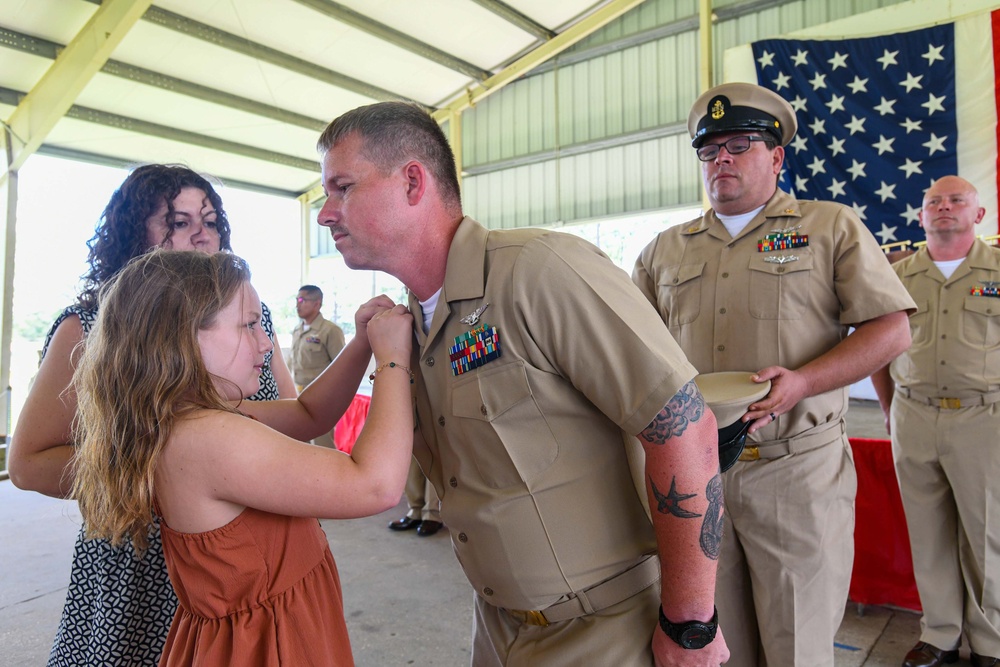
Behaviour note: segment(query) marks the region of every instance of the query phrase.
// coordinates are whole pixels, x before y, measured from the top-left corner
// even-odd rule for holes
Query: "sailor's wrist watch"
[[[691,621],[676,624],[669,621],[665,616],[661,605],[659,609],[659,624],[664,633],[677,644],[685,649],[700,649],[706,646],[714,640],[717,630],[718,616],[717,609],[715,609],[711,620],[707,622]]]

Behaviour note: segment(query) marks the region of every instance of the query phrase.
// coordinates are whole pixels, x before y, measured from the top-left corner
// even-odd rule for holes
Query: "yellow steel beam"
[[[10,172],[19,169],[31,154],[38,149],[58,121],[63,117],[92,78],[105,64],[114,50],[135,23],[152,3],[152,0],[105,0],[92,17],[65,48],[14,111],[7,122],[12,136],[11,159],[0,179],[1,186]]]
[[[638,5],[645,0],[614,0],[603,7],[513,63],[506,68],[481,83],[468,88],[459,98],[434,112],[433,116],[440,123],[470,107],[536,67],[540,65]]]

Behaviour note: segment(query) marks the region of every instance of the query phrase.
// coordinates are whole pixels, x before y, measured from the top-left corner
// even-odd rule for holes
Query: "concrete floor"
[[[412,533],[395,533],[385,529],[389,521],[403,515],[405,508],[401,506],[373,518],[323,522],[342,577],[347,621],[358,667],[436,666],[459,667],[469,664],[471,628],[471,590],[452,552],[446,530],[431,538],[418,538]],[[0,667],[44,665],[66,593],[73,545],[80,525],[75,504],[20,491],[6,481],[0,483]],[[859,608],[849,601],[837,641],[836,667],[898,667],[919,634],[919,615],[910,612],[880,607]],[[855,437],[884,437],[884,428],[877,404],[855,401],[849,414],[848,433]],[[969,665],[964,659],[956,667]]]

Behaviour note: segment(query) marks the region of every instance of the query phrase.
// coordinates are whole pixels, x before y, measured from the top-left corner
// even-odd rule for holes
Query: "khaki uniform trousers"
[[[837,429],[831,443],[801,453],[750,462],[740,462],[723,476],[725,501],[724,533],[717,576],[716,599],[720,624],[732,656],[726,667],[834,667],[834,637],[843,618],[853,565],[854,502],[858,483],[848,439]]]
[[[408,505],[407,517],[421,521],[430,521],[441,522],[440,511],[440,501],[435,487],[426,479],[415,458],[411,460],[407,480],[404,490]]]
[[[654,663],[651,647],[653,633],[657,625],[660,600],[658,582],[630,598],[597,612],[544,627],[526,624],[503,610],[488,603],[479,594],[474,594],[474,622],[472,667],[652,667]]]
[[[1000,404],[948,410],[925,405],[896,393],[891,408],[891,429],[895,465],[908,526],[915,577],[923,608],[921,640],[947,650],[959,646],[963,628],[974,651],[982,655],[1000,656],[1000,501],[998,487],[1000,472]]]

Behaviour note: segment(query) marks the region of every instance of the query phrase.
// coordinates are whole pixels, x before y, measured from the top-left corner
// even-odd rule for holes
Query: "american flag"
[[[785,97],[795,109],[799,126],[796,136],[787,147],[781,187],[799,198],[832,200],[852,207],[882,244],[925,238],[917,222],[924,191],[940,176],[959,173],[954,23],[875,37],[835,40],[765,40],[751,44],[759,83]]]

